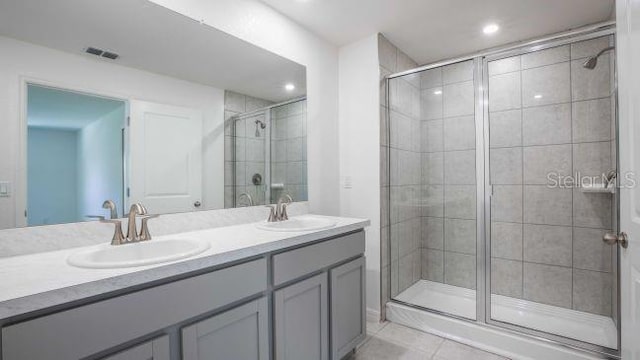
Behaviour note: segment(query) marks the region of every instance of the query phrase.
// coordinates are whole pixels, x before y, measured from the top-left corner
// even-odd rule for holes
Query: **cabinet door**
[[[232,309],[184,328],[182,330],[183,360],[224,360],[231,359],[254,360],[269,360],[269,344],[268,305],[267,299],[265,297]]]
[[[366,335],[366,317],[365,304],[366,298],[365,291],[365,274],[366,268],[364,256],[335,268],[330,271],[331,287],[331,315],[332,359],[339,360],[356,347],[359,343],[363,341]]]
[[[170,360],[170,348],[168,336],[163,336],[161,337],[144,343],[102,359],[104,360]]]
[[[327,360],[329,351],[328,344],[328,299],[327,274],[324,273],[276,291],[274,295],[275,347],[276,360]]]

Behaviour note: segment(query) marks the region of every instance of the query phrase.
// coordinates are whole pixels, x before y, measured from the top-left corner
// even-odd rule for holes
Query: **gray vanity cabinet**
[[[366,295],[365,278],[366,266],[364,257],[361,257],[330,270],[331,296],[331,343],[332,359],[336,360],[341,359],[366,338]]]
[[[268,299],[264,297],[259,299],[198,322],[182,329],[182,344],[183,360],[239,359],[246,360],[269,360],[269,340]]]
[[[224,267],[213,268],[204,272],[119,294],[76,304],[16,322],[2,324],[0,354],[0,360],[67,360],[86,359],[121,360],[340,360],[357,346],[365,337],[365,231],[355,231],[245,259]]]
[[[328,360],[328,287],[327,274],[323,273],[278,290],[274,293],[275,351],[275,360]]]
[[[165,335],[156,339],[141,344],[102,359],[103,360],[170,360],[170,346],[169,337]]]

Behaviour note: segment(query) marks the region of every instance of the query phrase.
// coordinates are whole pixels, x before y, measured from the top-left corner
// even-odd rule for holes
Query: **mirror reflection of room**
[[[89,3],[65,0],[50,6],[35,0],[4,4],[0,27],[0,76],[12,80],[4,83],[12,101],[0,103],[1,123],[11,134],[10,141],[0,143],[0,152],[18,155],[0,160],[0,185],[7,191],[0,196],[0,229],[124,218],[133,204],[143,203],[150,214],[161,214],[200,211],[275,203],[285,195],[296,201],[307,201],[306,150],[306,67],[150,2],[104,1]],[[19,19],[26,18],[48,30],[46,36]]]
[[[100,217],[107,198],[115,204],[113,210],[115,214],[124,214],[124,180],[123,135],[126,117],[126,103],[121,101],[29,84],[28,89],[27,122],[28,126],[27,143],[27,175],[27,217],[29,226],[83,221]]]

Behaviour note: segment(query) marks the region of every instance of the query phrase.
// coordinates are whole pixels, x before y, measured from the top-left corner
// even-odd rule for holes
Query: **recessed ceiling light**
[[[533,96],[535,97],[533,98],[537,99],[541,99],[543,96],[541,94],[537,94]]]
[[[289,91],[293,91],[295,89],[295,85],[290,83],[285,85],[285,90]]]
[[[496,33],[499,29],[499,27],[496,23],[492,23],[485,26],[484,25],[483,32],[484,34],[489,35]]]
[[[434,93],[435,95],[439,95],[442,94],[442,90],[435,90]]]

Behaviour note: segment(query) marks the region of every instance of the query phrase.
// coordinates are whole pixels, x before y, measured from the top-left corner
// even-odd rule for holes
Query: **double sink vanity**
[[[99,359],[165,360],[172,359],[340,359],[351,352],[365,337],[365,240],[363,228],[369,223],[365,220],[306,215],[301,215],[285,221],[252,223],[163,236],[148,241],[118,246],[107,244],[6,258],[0,261],[4,289],[0,299],[0,316],[2,328],[2,360]]]

